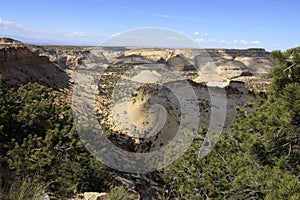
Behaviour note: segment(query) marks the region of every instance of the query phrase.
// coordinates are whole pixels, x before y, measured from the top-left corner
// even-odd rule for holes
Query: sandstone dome
[[[239,61],[221,59],[223,60],[220,60],[208,62],[203,66],[200,67],[198,71],[199,76],[193,80],[196,82],[201,82],[212,83],[212,85],[219,85],[223,86],[229,83],[229,80],[247,74],[247,75],[251,74],[247,68],[246,65]]]
[[[139,88],[137,92],[129,102],[124,102],[124,104],[117,106],[118,115],[115,115],[113,120],[118,122],[115,126],[116,131],[122,130],[123,133],[134,138],[145,138],[145,140],[137,139],[135,143],[141,143],[143,140],[143,143],[151,142],[151,150],[159,149],[163,145],[165,145],[165,141],[169,141],[173,138],[177,131],[179,126],[181,117],[180,112],[180,107],[178,102],[175,96],[171,91],[164,87],[157,87],[153,85],[144,86]]]

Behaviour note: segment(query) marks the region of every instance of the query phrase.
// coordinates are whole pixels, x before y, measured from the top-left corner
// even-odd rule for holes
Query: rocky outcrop
[[[124,65],[129,65],[129,66],[133,65],[148,64],[152,63],[154,62],[150,60],[146,57],[141,56],[137,55],[129,55],[125,57],[123,56],[119,57],[114,60],[112,64],[115,65],[119,65],[117,66]]]
[[[0,44],[0,62],[1,68],[5,70],[5,69],[10,68],[17,66],[31,65],[36,64],[42,64],[49,63],[49,61],[48,57],[44,57],[40,56],[37,52],[33,52],[26,47],[22,45],[8,46],[4,45],[2,47]]]
[[[252,74],[244,63],[240,62],[241,61],[219,59],[219,60],[207,62],[206,64],[199,69],[198,68],[199,75],[200,76],[195,79],[193,79],[197,82],[212,82],[219,81],[214,79],[219,79],[220,82],[224,83],[229,83],[229,81],[235,78],[243,76],[252,76]]]
[[[62,68],[71,68],[75,69],[75,67],[79,65],[81,60],[86,56],[89,55],[90,52],[84,48],[76,48],[72,49],[65,47],[53,47],[52,46],[48,47],[38,48],[39,54],[39,56],[43,56],[48,57],[50,62],[58,65]]]
[[[16,86],[30,82],[37,82],[48,87],[51,87],[61,91],[69,87],[69,76],[57,65],[49,61],[49,57],[45,56],[41,56],[38,48],[32,48],[31,46],[27,46],[17,41],[10,39],[5,38],[0,40],[0,64],[1,80],[4,85],[12,86]]]
[[[11,45],[9,46],[16,45],[21,45],[22,43],[22,42],[9,38],[0,38],[0,45]]]
[[[71,198],[67,200],[107,200],[108,198],[108,194],[103,192],[104,193],[92,192],[86,192],[82,194],[78,194],[72,198]]]
[[[106,200],[107,198],[107,193],[103,193],[89,192],[85,192],[83,196],[84,196],[84,200]]]
[[[119,57],[114,60],[112,67],[126,65],[130,66],[153,63],[151,64],[163,63],[167,64],[170,68],[172,70],[180,72],[186,72],[195,70],[199,72],[198,77],[194,77],[193,80],[197,82],[212,82],[220,86],[227,85],[232,80],[238,79],[239,81],[244,80],[246,83],[249,79],[259,81],[259,79],[253,79],[252,76],[259,77],[269,72],[272,67],[277,64],[270,54],[263,49],[247,49],[243,50],[229,49],[167,49],[145,48],[139,49],[128,49],[123,51]]]
[[[129,143],[128,138],[118,134],[120,133],[124,134],[132,138],[130,150],[136,152],[147,152],[157,150],[163,146],[175,136],[179,128],[179,125],[185,126],[187,125],[181,124],[182,116],[180,104],[174,93],[165,87],[158,87],[154,85],[149,85],[140,88],[130,101],[119,102],[118,104],[114,105],[114,110],[112,110],[108,107],[100,106],[99,111],[101,110],[101,116],[108,116],[101,122],[104,124],[108,124],[112,131],[117,134],[111,138],[119,143],[119,146],[127,147]],[[224,128],[227,130],[228,126],[237,115],[235,108],[237,106],[241,106],[252,98],[254,98],[253,94],[246,88],[244,82],[238,81],[232,81],[224,89],[224,94],[220,93],[221,94],[217,97],[218,101],[223,101],[227,103],[226,118],[224,122]],[[203,84],[189,81],[198,99],[200,123],[209,127],[212,113],[212,107],[216,107],[218,112],[224,112],[218,105],[214,105],[215,102],[211,102],[211,93],[218,93],[219,87],[208,87]],[[177,95],[182,96],[185,95],[185,91],[181,91],[182,95],[177,89]],[[184,83],[184,81],[178,81],[173,83],[179,85]],[[189,116],[185,116],[185,118],[189,118]]]
[[[156,62],[162,60],[167,60],[173,56],[174,56],[174,50],[166,49],[147,48],[146,48],[141,48],[143,49],[137,49],[126,51],[124,54],[124,56],[128,56],[135,55],[146,57]]]
[[[178,129],[182,115],[177,97],[164,85],[153,84],[163,79],[165,84],[176,83],[180,85],[186,78],[195,93],[200,116],[199,125],[203,124],[209,126],[212,114],[212,108],[221,110],[211,99],[211,92],[218,94],[220,87],[212,86],[205,83],[217,81],[221,83],[225,93],[216,97],[218,101],[227,101],[226,110],[225,129],[229,127],[236,114],[235,106],[243,106],[249,99],[254,98],[248,87],[262,81],[267,85],[269,81],[268,77],[260,78],[276,64],[268,52],[262,49],[233,50],[217,49],[157,49],[153,48],[137,49],[126,47],[104,47],[96,48],[92,47],[26,46],[20,42],[8,39],[0,39],[0,68],[3,85],[16,86],[30,82],[36,82],[55,89],[68,98],[72,98],[72,88],[77,67],[86,68],[84,60],[88,57],[87,61],[97,65],[99,60],[104,59],[104,64],[97,67],[105,69],[104,74],[100,77],[96,107],[99,123],[105,125],[110,134],[108,138],[117,146],[131,152],[148,152],[156,150],[165,145],[174,135]],[[138,192],[142,197],[151,196],[157,200],[159,196],[162,175],[156,172],[151,175],[132,174],[120,173],[121,183],[131,189]],[[132,87],[136,81],[146,85],[138,88],[129,101],[116,103],[115,111],[119,110],[122,114],[115,117],[111,107],[114,88],[129,69],[145,69],[131,77],[130,82],[124,82],[123,86]],[[167,68],[180,73],[180,78],[161,74],[158,68],[163,69]],[[147,137],[140,138],[134,133],[139,130]],[[129,121],[124,120],[124,114],[128,115]],[[183,90],[181,95],[189,96]],[[98,199],[97,194],[93,193],[94,198]],[[203,78],[203,72],[209,72]],[[84,92],[86,86],[84,85],[81,92]],[[126,93],[125,89],[120,93]],[[81,199],[86,198],[82,194]]]
[[[179,72],[190,71],[195,71],[196,69],[194,65],[187,60],[184,56],[180,55],[177,55],[172,57],[167,60],[168,65],[174,70]]]
[[[250,71],[256,72],[258,68],[262,67],[263,65],[267,65],[271,67],[277,64],[276,63],[269,53],[262,49],[246,49],[242,50],[236,49],[168,49],[146,48],[142,48],[140,49],[133,49],[124,51],[123,55],[125,56],[136,55],[145,57],[153,60],[154,61],[158,61],[162,59],[166,61],[173,57],[175,57],[179,55],[184,58],[192,64],[196,66],[201,66],[206,63],[210,61],[226,60],[229,61],[239,61],[243,63],[246,67],[251,69]]]

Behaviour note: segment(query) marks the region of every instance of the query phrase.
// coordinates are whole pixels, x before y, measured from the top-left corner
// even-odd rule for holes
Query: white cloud
[[[71,35],[74,36],[84,37],[86,34],[85,32],[72,32]]]
[[[197,37],[196,42],[203,42],[205,40],[202,38],[198,38]]]
[[[116,37],[120,35],[122,33],[116,33],[112,35],[110,36],[112,37]]]
[[[5,35],[12,35],[26,37],[32,37],[32,35],[36,35],[41,34],[42,31],[37,30],[35,29],[29,28],[15,22],[5,20],[1,18],[0,19],[0,34]]]
[[[259,41],[255,40],[257,41],[252,41],[252,44],[255,45],[260,45],[261,44],[260,41]]]
[[[249,44],[248,43],[248,41],[244,40],[240,40],[239,43],[245,45]]]
[[[62,43],[75,44],[77,41],[77,44],[99,44],[108,36],[97,34],[90,34],[83,32],[70,32],[56,31],[36,29],[30,28],[22,25],[15,22],[5,20],[0,17],[0,35],[5,36],[16,38],[21,38],[24,42],[31,43],[53,43],[53,44],[61,42]]]
[[[210,44],[216,44],[225,45],[223,44],[230,45],[240,45],[245,46],[252,45],[257,46],[261,44],[261,42],[257,40],[250,41],[246,40],[232,40],[232,41],[221,39],[223,40],[209,39],[197,38],[196,41],[197,42],[205,43]]]
[[[254,40],[256,41],[254,41],[240,40],[239,43],[243,45],[260,45],[260,41]]]
[[[7,28],[11,27],[22,28],[22,25],[18,24],[14,22],[3,20],[1,17],[0,20],[0,24],[1,28]]]
[[[207,36],[210,35],[206,32],[201,33],[201,32],[196,31],[195,33],[194,31],[194,35],[198,36],[201,35]]]

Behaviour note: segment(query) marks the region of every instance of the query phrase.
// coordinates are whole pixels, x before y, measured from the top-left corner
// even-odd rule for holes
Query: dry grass
[[[41,200],[45,197],[46,193],[46,189],[48,185],[32,179],[17,180],[11,181],[1,181],[1,178],[0,180],[0,200]]]

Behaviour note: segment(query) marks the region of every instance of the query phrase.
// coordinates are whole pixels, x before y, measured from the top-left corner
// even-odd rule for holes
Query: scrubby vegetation
[[[171,198],[188,199],[265,199],[300,199],[300,184],[299,180],[300,172],[300,64],[300,48],[295,48],[284,52],[276,51],[272,53],[279,65],[274,67],[270,75],[273,81],[269,88],[267,95],[268,99],[258,99],[254,102],[250,102],[243,108],[238,108],[239,116],[232,125],[229,133],[222,134],[215,148],[209,155],[202,159],[198,158],[198,149],[201,145],[201,142],[195,142],[184,156],[173,165],[165,169],[165,176],[167,196]],[[249,113],[249,107],[253,110]]]
[[[276,51],[272,53],[279,65],[271,71],[272,84],[268,87],[267,98],[259,98],[238,109],[239,115],[231,126],[230,132],[223,133],[215,147],[209,155],[203,158],[199,157],[198,151],[202,144],[201,140],[196,140],[183,157],[170,166],[163,170],[165,184],[163,198],[168,199],[289,199],[300,199],[300,51],[300,47],[283,52]],[[115,187],[114,173],[90,155],[78,137],[73,122],[71,109],[54,91],[38,84],[29,83],[17,88],[5,88],[0,86],[0,200],[17,199],[38,199],[46,193],[60,198],[69,197],[76,193],[87,191],[103,192]],[[112,189],[109,195],[109,199],[127,199],[131,197],[124,188]],[[203,129],[198,133],[204,135],[207,130]]]
[[[14,88],[0,88],[0,157],[1,171],[2,180],[8,179],[8,173],[11,179],[27,180],[33,178],[39,183],[49,185],[47,188],[48,192],[61,197],[71,196],[74,192],[89,191],[106,191],[113,182],[112,173],[108,171],[105,166],[90,155],[84,147],[77,135],[73,123],[71,110],[54,91],[38,84],[29,83],[16,89]],[[6,181],[2,181],[2,188],[9,187]]]
[[[108,200],[126,200],[133,199],[132,195],[129,194],[124,187],[115,187],[117,188],[112,188],[109,193],[108,198]]]
[[[0,199],[7,200],[13,199],[14,200],[40,200],[44,198],[47,194],[46,192],[48,185],[44,183],[42,183],[37,180],[29,178],[30,179],[16,179],[12,181],[13,180],[7,179],[3,184],[0,180],[1,185],[0,188]]]

